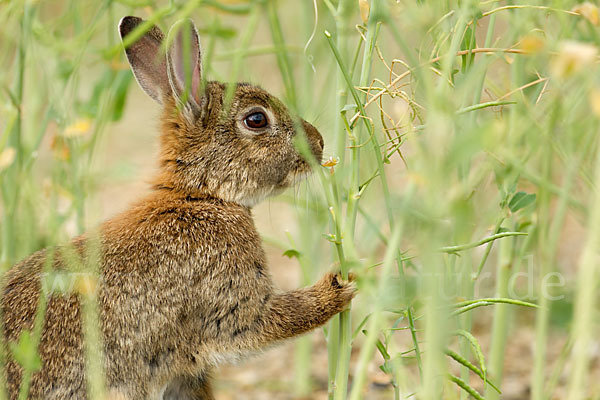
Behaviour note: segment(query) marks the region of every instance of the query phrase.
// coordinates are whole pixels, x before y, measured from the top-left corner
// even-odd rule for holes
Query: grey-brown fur
[[[164,37],[158,28],[154,28],[126,51],[132,68],[143,89],[163,106],[160,167],[151,192],[127,210],[101,225],[98,296],[104,356],[104,371],[110,399],[213,399],[209,376],[212,368],[222,362],[235,359],[275,342],[301,334],[321,325],[348,305],[354,293],[352,285],[329,273],[313,286],[285,293],[275,290],[268,272],[260,238],[254,226],[250,207],[267,196],[293,184],[296,179],[309,171],[308,163],[299,156],[292,143],[295,132],[292,119],[281,102],[260,88],[246,84],[237,85],[229,113],[224,110],[225,85],[210,81],[203,92],[194,89],[186,99],[182,89],[180,37],[176,37],[167,58],[156,51]],[[29,399],[85,399],[86,389],[80,294],[55,294],[49,297],[39,350],[43,368],[33,376]],[[50,253],[54,269],[65,268],[65,253],[60,249],[37,252],[11,269],[5,276],[2,306],[6,339],[14,342],[23,330],[32,328],[40,291],[40,274]],[[244,125],[245,113],[257,107],[268,114],[270,125],[263,130],[253,131]],[[8,390],[11,399],[16,399],[22,373],[21,369],[10,356],[7,368]],[[312,152],[317,159],[321,158],[323,143],[318,130],[302,120]],[[192,82],[201,82],[200,51],[194,27],[190,25],[192,49],[195,55]],[[142,21],[136,17],[125,17],[120,24],[121,35],[125,36]],[[80,256],[86,257],[89,238],[85,234],[71,242]]]

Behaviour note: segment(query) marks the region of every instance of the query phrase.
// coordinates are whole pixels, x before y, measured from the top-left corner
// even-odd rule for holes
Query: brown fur
[[[265,197],[293,184],[296,178],[310,171],[308,164],[295,150],[292,140],[296,133],[291,118],[282,103],[259,87],[238,83],[230,110],[224,108],[225,85],[209,81],[202,95],[186,110],[178,106],[178,96],[167,93],[165,84],[150,77],[145,83],[147,92],[163,103],[160,168],[151,192],[126,211],[104,223],[100,229],[100,249],[98,299],[104,356],[104,371],[109,393],[115,398],[214,399],[208,376],[213,367],[224,361],[237,359],[272,343],[304,333],[323,324],[347,306],[353,296],[353,286],[330,273],[313,286],[284,293],[275,290],[268,272],[265,254],[249,208]],[[29,399],[86,399],[85,365],[80,294],[46,293],[48,301],[39,349],[43,368],[33,375]],[[22,331],[32,329],[41,289],[41,278],[45,263],[51,255],[54,269],[67,269],[65,252],[62,248],[37,252],[14,267],[5,276],[2,303],[5,336],[8,342],[17,340]],[[269,129],[256,134],[244,129],[240,122],[247,109],[257,106],[267,110],[272,120]],[[23,370],[10,356],[7,368],[8,391],[11,399],[16,399]],[[317,160],[321,158],[323,142],[316,128],[302,121],[311,148]],[[71,243],[85,260],[90,237],[83,235]],[[142,74],[128,52],[139,81]],[[140,20],[127,18],[121,24],[138,24]],[[152,38],[163,39],[159,30],[153,29]],[[171,66],[156,67],[161,72]]]

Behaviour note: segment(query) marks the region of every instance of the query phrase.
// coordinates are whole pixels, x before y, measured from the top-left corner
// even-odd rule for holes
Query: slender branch
[[[467,244],[461,245],[441,247],[438,251],[448,253],[455,253],[477,247],[501,238],[512,236],[526,236],[529,234],[525,232],[501,232],[503,233],[498,233],[478,241]]]

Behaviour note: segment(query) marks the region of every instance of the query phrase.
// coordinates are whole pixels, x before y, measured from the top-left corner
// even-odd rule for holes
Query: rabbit
[[[352,278],[344,281],[337,273],[327,273],[315,285],[287,292],[277,291],[268,272],[266,256],[252,218],[252,207],[265,198],[293,185],[297,180],[310,172],[310,164],[294,149],[295,122],[282,102],[261,88],[245,83],[236,83],[229,108],[226,103],[227,84],[211,81],[203,84],[201,52],[197,31],[192,21],[183,21],[169,33],[173,39],[164,54],[162,31],[155,25],[124,50],[134,75],[144,92],[162,105],[159,168],[148,194],[118,215],[100,225],[96,235],[88,233],[74,239],[70,245],[39,251],[16,265],[4,275],[1,307],[5,342],[15,342],[24,330],[32,330],[40,295],[48,299],[39,344],[41,369],[32,374],[29,399],[86,399],[86,365],[82,313],[82,292],[42,293],[42,276],[48,263],[55,270],[66,270],[70,253],[97,268],[96,290],[103,355],[101,361],[108,399],[214,399],[210,376],[215,367],[224,362],[233,362],[283,340],[300,335],[324,324],[333,316],[348,307],[356,291]],[[10,399],[16,399],[24,371],[7,350],[6,380]],[[312,155],[320,162],[324,143],[315,126],[301,120]],[[118,23],[122,40],[145,21],[128,15]],[[93,237],[101,255],[95,265],[91,260]]]

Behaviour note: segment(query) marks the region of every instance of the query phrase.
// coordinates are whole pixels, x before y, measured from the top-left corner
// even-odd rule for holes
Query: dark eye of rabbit
[[[267,126],[267,119],[266,115],[262,112],[255,112],[245,117],[244,122],[247,127],[251,129],[258,129],[263,128]]]

